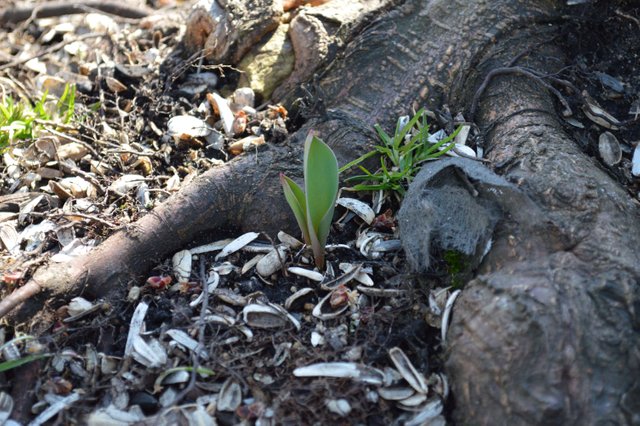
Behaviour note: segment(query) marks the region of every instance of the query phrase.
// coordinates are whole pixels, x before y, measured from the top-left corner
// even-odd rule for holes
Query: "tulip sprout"
[[[311,246],[316,264],[320,269],[324,269],[325,257],[325,246],[332,220],[338,189],[338,166],[336,158],[332,150],[320,139],[310,134],[305,141],[303,170],[304,176],[304,190],[284,174],[280,174],[280,179],[284,192],[285,197],[295,216],[306,244]]]

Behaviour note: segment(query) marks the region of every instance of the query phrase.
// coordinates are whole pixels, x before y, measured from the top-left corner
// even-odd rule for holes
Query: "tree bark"
[[[476,122],[486,133],[486,151],[495,171],[516,185],[536,203],[549,226],[543,236],[509,221],[499,225],[477,278],[468,284],[455,306],[447,347],[447,368],[453,391],[455,419],[461,424],[638,424],[640,417],[640,342],[639,338],[640,281],[640,209],[617,183],[599,169],[562,130],[550,94],[531,79],[509,75],[496,77],[482,97]],[[318,77],[316,114],[282,146],[271,146],[255,154],[247,154],[220,168],[211,170],[128,229],[120,231],[73,265],[52,265],[38,272],[27,286],[41,292],[34,297],[17,299],[24,302],[11,318],[24,319],[51,297],[69,298],[82,292],[98,297],[122,295],[128,282],[137,280],[155,264],[205,234],[224,229],[272,231],[295,226],[278,186],[278,172],[300,176],[302,140],[313,129],[334,148],[341,165],[368,149],[373,123],[387,123],[423,104],[433,109],[447,103],[455,110],[468,108],[478,87],[492,67],[504,66],[523,52],[529,52],[519,61],[546,74],[564,65],[563,51],[548,41],[554,37],[565,1],[497,0],[493,1],[405,0],[354,36],[349,44]],[[6,314],[8,305],[1,303],[0,313]]]
[[[458,410],[456,417],[466,424],[470,418],[490,422],[489,413],[501,413],[505,424],[637,424],[640,419],[640,380],[638,374],[640,355],[638,304],[640,300],[639,210],[636,202],[589,158],[563,130],[553,107],[551,95],[530,79],[516,76],[497,79],[481,106],[478,122],[487,126],[487,157],[502,176],[519,185],[541,209],[549,226],[544,234],[532,234],[524,227],[505,227],[495,236],[493,248],[481,268],[480,275],[466,287],[457,303],[451,327],[448,363]],[[519,32],[516,39],[504,40],[491,49],[483,73],[495,64],[505,63],[537,39],[535,33],[524,43]],[[528,66],[544,73],[552,73],[563,65],[563,52],[547,46],[529,57]]]

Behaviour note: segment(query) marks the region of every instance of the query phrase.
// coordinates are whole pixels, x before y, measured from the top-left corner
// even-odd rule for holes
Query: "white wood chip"
[[[167,355],[164,348],[157,339],[151,338],[148,343],[144,338],[138,335],[133,338],[133,350],[132,355],[133,359],[148,368],[157,368],[166,364],[167,360]]]
[[[192,264],[192,253],[188,250],[183,250],[178,252],[174,255],[172,259],[173,269],[174,274],[178,282],[181,283],[188,282],[191,274]]]
[[[295,377],[321,377],[344,378],[349,378],[358,381],[375,385],[382,385],[384,378],[384,373],[375,368],[360,364],[341,362],[328,362],[326,363],[317,363],[302,367],[296,368],[293,373]]]
[[[446,302],[443,314],[441,330],[441,336],[442,344],[445,344],[447,332],[448,328],[449,318],[450,317],[453,305],[461,290],[455,290],[449,297]]]
[[[198,354],[202,359],[207,360],[209,359],[209,355],[207,351],[199,345],[197,341],[189,336],[186,332],[176,329],[169,329],[166,333],[174,340],[179,344],[185,347],[191,351]]]
[[[359,200],[352,198],[340,198],[336,200],[336,204],[344,207],[358,215],[361,218],[369,225],[372,223],[375,218],[375,214],[373,210],[370,206],[363,202]]]
[[[234,240],[230,243],[225,246],[220,253],[216,256],[215,260],[217,261],[224,258],[229,255],[239,250],[251,242],[258,238],[259,233],[253,232],[249,232],[242,235]]]
[[[212,93],[213,98],[219,111],[225,133],[228,136],[233,136],[233,127],[234,117],[232,112],[226,99],[222,98],[218,93]]]
[[[169,136],[173,136],[179,138],[190,138],[207,136],[211,131],[211,129],[207,123],[199,118],[187,115],[180,115],[171,118],[167,123],[167,132]]]
[[[305,277],[314,281],[320,282],[324,279],[324,275],[316,271],[313,271],[305,268],[297,267],[290,267],[286,269],[293,274]]]
[[[632,169],[631,171],[634,176],[640,176],[640,143],[635,147],[632,159]]]
[[[195,254],[199,254],[222,250],[226,246],[235,239],[228,238],[228,239],[221,240],[211,243],[200,246],[190,249],[191,253],[195,255]]]
[[[52,404],[45,410],[41,413],[33,420],[29,424],[29,426],[39,426],[43,424],[47,421],[52,418],[61,411],[80,399],[80,394],[76,392],[72,392],[71,394],[66,397],[60,399],[56,402]]]
[[[127,341],[125,347],[124,356],[128,357],[132,356],[133,350],[133,342],[134,338],[144,331],[144,319],[148,310],[149,306],[147,302],[144,300],[139,303],[134,312],[131,319],[128,335]]]

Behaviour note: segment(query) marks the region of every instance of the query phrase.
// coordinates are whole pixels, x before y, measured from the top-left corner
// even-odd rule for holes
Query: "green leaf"
[[[0,363],[0,372],[8,371],[9,370],[20,366],[49,356],[45,354],[40,354],[36,355],[31,355],[21,358],[14,360],[7,361]]]
[[[393,146],[393,141],[391,137],[377,124],[375,124],[374,127],[380,138],[387,147]]]
[[[340,173],[344,172],[344,171],[349,169],[352,167],[357,165],[376,154],[376,151],[371,151],[367,153],[352,161],[345,165],[341,168],[339,170]]]
[[[416,112],[416,113],[411,119],[396,136],[398,139],[403,140],[405,136],[409,131],[409,130],[415,126],[419,119],[423,116],[424,112],[423,108]]]
[[[338,167],[337,160],[332,150],[322,140],[310,134],[305,142],[304,157],[305,194],[307,211],[307,225],[316,264],[319,268],[324,268],[324,248],[329,232],[338,190]]]
[[[75,110],[76,90],[76,86],[72,84],[66,84],[64,91],[57,104],[57,108],[62,116],[62,120],[64,124],[68,124],[73,117]]]
[[[43,120],[50,120],[52,117],[47,111],[45,107],[46,99],[47,101],[48,91],[45,91],[42,96],[41,99],[36,102],[32,108],[33,113],[35,113],[36,117]]]
[[[365,174],[369,176],[373,176],[373,174],[367,169],[363,166],[358,166],[360,170],[364,172]]]
[[[454,143],[449,143],[455,138],[462,128],[460,125],[452,134],[432,145],[419,156],[415,159],[420,162],[430,159],[436,158],[444,154],[455,147]],[[446,144],[450,144],[443,149],[439,151],[439,148]]]
[[[307,220],[305,195],[302,189],[292,180],[282,173],[280,175],[280,181],[282,185],[285,197],[295,216],[298,224],[302,232],[305,242],[310,245],[311,241],[307,224]]]
[[[11,107],[11,98],[7,97],[6,101],[7,105],[6,106],[1,103],[0,104],[0,112],[3,115],[4,119],[8,121],[11,117],[11,114],[9,110]]]
[[[384,176],[378,175],[368,174],[364,174],[366,175],[358,175],[350,177],[344,180],[346,181],[344,182],[363,181],[369,180],[374,181],[380,181],[384,180]]]
[[[364,184],[358,184],[353,187],[353,190],[358,191],[368,191],[381,190],[385,190],[390,189],[388,184],[378,184],[374,185]]]

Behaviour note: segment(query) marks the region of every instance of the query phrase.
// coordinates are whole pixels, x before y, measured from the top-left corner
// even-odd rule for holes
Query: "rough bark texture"
[[[275,91],[272,97],[277,101],[288,98],[291,102],[294,96],[300,96],[297,90],[301,84],[310,80],[316,71],[330,58],[336,54],[356,31],[356,27],[366,21],[367,16],[375,12],[379,15],[385,12],[388,7],[394,4],[393,0],[356,0],[347,2],[341,2],[331,1],[320,6],[311,8],[305,8],[295,15],[291,22],[289,32],[295,55],[295,65],[294,70],[287,80]]]
[[[518,187],[540,207],[546,227],[539,234],[513,220],[498,223],[492,248],[481,267],[481,274],[466,287],[454,309],[448,344],[448,368],[455,403],[454,417],[461,424],[640,424],[640,342],[639,237],[640,208],[563,133],[548,93],[528,79],[504,76],[495,79],[484,97],[476,122],[487,131],[487,153],[496,171]],[[131,227],[111,237],[98,249],[72,266],[52,266],[38,273],[33,280],[48,290],[21,307],[22,318],[51,295],[72,297],[85,289],[96,297],[123,292],[127,282],[206,232],[227,227],[271,231],[293,223],[277,183],[278,171],[300,175],[301,141],[312,128],[334,148],[341,164],[358,156],[367,145],[373,123],[383,123],[424,104],[434,109],[445,102],[464,109],[485,74],[494,66],[503,66],[523,50],[534,52],[525,59],[530,66],[549,72],[563,65],[562,52],[541,41],[551,38],[564,1],[492,1],[406,0],[357,35],[320,77],[315,116],[282,147],[271,147],[211,171]]]
[[[77,2],[67,1],[51,2],[37,7],[31,6],[15,7],[0,9],[0,28],[10,24],[15,24],[29,19],[53,17],[61,16],[78,13],[86,13],[87,10],[96,10],[122,17],[134,19],[139,19],[147,16],[151,11],[125,4],[121,2],[98,0],[100,1],[89,1]]]
[[[216,63],[238,63],[249,49],[263,36],[278,26],[280,18],[284,12],[282,2],[278,0],[201,0],[196,5],[191,14],[185,35],[185,45],[195,51],[203,49],[205,56]]]
[[[488,157],[503,176],[520,186],[540,206],[550,226],[545,235],[532,235],[519,226],[505,227],[498,235],[478,278],[469,284],[457,302],[451,330],[448,368],[462,419],[489,419],[486,413],[505,412],[504,424],[637,424],[640,419],[640,342],[638,338],[640,298],[639,208],[626,192],[610,179],[564,132],[556,116],[547,112],[553,110],[553,100],[532,81],[521,77],[499,79],[489,89],[491,94],[482,106],[478,121],[492,127],[487,135]],[[524,48],[522,40],[506,40],[491,51],[492,63],[507,61]],[[562,52],[544,48],[539,61],[529,61],[533,68],[549,73],[562,65]]]

